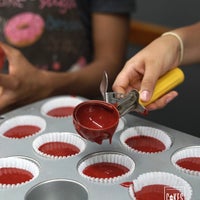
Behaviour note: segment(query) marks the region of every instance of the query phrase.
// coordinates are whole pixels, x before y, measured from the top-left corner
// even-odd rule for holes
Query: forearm
[[[200,22],[189,26],[176,29],[173,32],[177,33],[181,38],[183,40],[184,50],[183,59],[181,64],[190,64],[196,62],[200,62]]]
[[[109,76],[109,85],[111,86],[114,79],[119,72],[121,68],[123,65],[122,61],[117,63],[118,62],[113,62],[110,60],[106,61],[102,59],[101,61],[95,61],[88,65],[84,68],[80,70],[72,72],[59,73],[44,71],[41,80],[42,87],[44,87],[44,91],[48,91],[46,96],[61,95],[67,95],[67,94],[83,96],[89,98],[94,98],[98,96],[100,96],[99,85],[102,78],[103,73],[101,73],[105,70],[108,72]]]
[[[96,13],[97,14],[93,14],[93,33],[94,55],[93,60],[86,66],[80,70],[72,72],[60,73],[46,72],[45,76],[47,80],[45,82],[47,83],[43,87],[47,87],[46,92],[50,87],[50,95],[67,94],[80,95],[88,98],[92,98],[96,97],[100,95],[99,86],[104,70],[108,73],[109,78],[109,82],[110,90],[114,80],[116,76],[122,68],[125,62],[125,57],[127,49],[127,43],[129,27],[129,21],[126,15],[116,15]]]

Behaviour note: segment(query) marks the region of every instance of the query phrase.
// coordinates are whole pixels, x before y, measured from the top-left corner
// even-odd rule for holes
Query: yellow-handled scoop
[[[160,78],[157,82],[151,99],[150,100],[150,101],[143,103],[145,102],[140,102],[141,105],[146,106],[155,101],[168,92],[177,86],[184,81],[184,75],[183,71],[179,68],[175,68],[168,72]]]
[[[128,94],[125,95],[114,92],[106,92],[105,94],[106,98],[105,98],[108,103],[111,103],[116,105],[119,112],[121,116],[122,116],[129,112],[135,111],[143,113],[145,113],[146,109],[145,106],[146,106],[155,101],[168,92],[177,86],[184,81],[184,74],[180,68],[174,68],[161,77],[157,82],[155,87],[154,92],[150,101],[144,103],[144,102],[139,101],[139,93],[137,90],[133,90]]]

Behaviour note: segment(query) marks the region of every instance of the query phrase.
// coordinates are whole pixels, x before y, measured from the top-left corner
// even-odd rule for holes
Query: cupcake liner
[[[149,172],[138,176],[140,177],[136,178],[138,179],[133,180],[133,186],[132,184],[129,188],[129,193],[133,200],[136,200],[136,198],[135,194],[143,189],[143,187],[147,186],[156,185],[163,185],[167,186],[166,188],[167,190],[167,187],[171,187],[178,190],[184,196],[185,200],[190,200],[192,196],[192,189],[188,182],[187,182],[183,179],[173,174],[165,172]]]
[[[44,157],[55,159],[68,158],[77,155],[81,153],[85,150],[86,146],[86,145],[83,139],[82,139],[78,136],[75,135],[71,133],[65,132],[54,132],[52,133],[48,133],[40,136],[36,138],[33,142],[33,149],[40,155]],[[73,145],[79,149],[79,151],[73,154],[64,156],[56,155],[54,155],[47,153],[44,152],[39,149],[42,145],[50,143],[51,142],[62,142]]]
[[[80,163],[78,167],[78,170],[79,174],[88,180],[93,182],[100,183],[110,184],[118,182],[125,178],[129,177],[133,172],[135,168],[135,164],[133,160],[129,157],[125,155],[116,153],[99,153],[92,155],[87,158]],[[100,178],[89,176],[85,174],[84,175],[84,170],[88,167],[94,164],[98,164],[99,163],[109,163],[118,164],[128,169],[128,172],[125,173],[119,176],[104,178]]]
[[[184,148],[180,150],[179,150],[172,155],[171,161],[175,167],[179,170],[183,172],[191,175],[200,176],[200,171],[196,171],[195,169],[192,169],[192,164],[191,162],[190,168],[191,169],[182,167],[176,163],[178,162],[176,161],[180,161],[181,159],[190,158],[196,158],[200,159],[200,146],[189,146],[191,147]]]
[[[0,182],[0,189],[7,189],[17,187],[27,183],[33,180],[37,177],[38,177],[39,173],[39,169],[37,165],[33,162],[27,159],[16,157],[10,157],[6,158],[0,158],[0,169],[5,168],[11,168],[22,169],[32,174],[33,177],[29,180],[19,183],[18,184],[16,179],[16,184],[10,183],[12,184],[7,184]],[[11,172],[9,171],[6,173],[10,175]],[[16,178],[16,176],[13,177]],[[2,177],[2,174],[1,175]]]
[[[41,113],[46,116],[53,118],[65,118],[72,115],[71,113],[66,113],[64,112],[59,115],[57,112],[57,115],[52,115],[48,114],[49,112],[55,110],[53,109],[58,109],[64,107],[74,107],[78,105],[80,103],[84,101],[80,98],[71,96],[67,96],[65,97],[58,97],[48,101],[46,103],[45,102],[41,108]]]
[[[44,131],[46,127],[46,121],[42,118],[37,116],[31,115],[24,115],[20,116],[17,116],[9,119],[4,122],[0,125],[0,131],[4,137],[10,138],[12,139],[16,139],[27,138],[40,133]],[[13,135],[12,136],[8,136],[4,135],[10,130],[18,127],[19,126],[33,126],[39,129],[33,133],[33,132],[29,134],[28,132],[31,130],[27,130],[27,135],[23,136],[18,136],[13,133]]]
[[[159,129],[154,128],[145,126],[137,126],[129,128],[122,132],[120,136],[120,140],[124,147],[131,151],[138,152],[136,153],[149,154],[157,153],[168,150],[171,147],[172,143],[171,138],[163,131]],[[127,139],[134,137],[136,137],[137,136],[145,136],[150,137],[156,139],[162,143],[165,147],[165,149],[163,150],[159,150],[155,152],[147,151],[142,151],[135,149],[134,148],[129,146],[126,142]]]

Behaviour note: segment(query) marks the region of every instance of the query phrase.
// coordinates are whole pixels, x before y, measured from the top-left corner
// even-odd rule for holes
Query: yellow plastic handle
[[[179,68],[175,68],[168,72],[159,79],[156,84],[153,95],[150,101],[146,102],[140,102],[141,105],[146,106],[153,102],[171,90],[180,84],[184,81],[184,75],[183,71]]]

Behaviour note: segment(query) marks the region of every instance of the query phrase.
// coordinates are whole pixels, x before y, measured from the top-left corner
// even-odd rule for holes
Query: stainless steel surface
[[[129,114],[121,118],[121,124],[114,135],[111,145],[108,141],[104,141],[102,145],[86,141],[86,149],[79,155],[64,159],[56,159],[46,158],[39,155],[33,150],[32,146],[33,140],[39,136],[37,135],[23,139],[10,139],[0,135],[0,158],[14,156],[19,156],[28,158],[38,164],[39,168],[39,176],[33,180],[21,186],[8,189],[0,189],[0,199],[13,200],[29,200],[42,199],[46,200],[46,194],[49,193],[53,195],[48,196],[48,200],[55,200],[52,196],[54,195],[52,187],[56,185],[56,189],[55,193],[58,198],[55,199],[59,200],[59,196],[64,195],[68,198],[68,193],[62,192],[58,195],[60,186],[66,189],[69,193],[75,189],[79,195],[75,196],[75,200],[79,200],[77,196],[81,195],[81,200],[107,200],[111,199],[120,200],[131,200],[129,193],[127,188],[121,186],[119,182],[109,184],[95,183],[87,180],[79,174],[77,168],[80,161],[91,154],[101,152],[117,152],[128,155],[135,163],[135,170],[130,176],[122,181],[123,182],[131,181],[136,178],[141,174],[153,171],[159,171],[172,173],[186,180],[191,186],[193,191],[192,200],[198,200],[200,195],[199,187],[200,177],[183,173],[175,168],[171,161],[171,156],[180,149],[192,146],[200,146],[200,138],[194,137],[190,135],[143,119]],[[172,145],[169,150],[159,153],[149,155],[131,152],[124,148],[119,139],[121,132],[126,129],[135,126],[147,126],[163,130],[172,138]],[[21,108],[5,114],[3,119],[0,122],[1,123],[15,116],[27,115],[28,114],[35,115],[43,118],[47,124],[46,128],[40,135],[51,132],[70,132],[76,134],[71,117],[65,118],[51,118],[40,113],[43,104],[54,98],[49,98]]]
[[[107,92],[108,88],[108,75],[105,70],[100,84],[100,91],[102,95],[104,101],[105,101],[108,103],[116,104],[120,114],[122,116],[128,113],[134,111],[144,113],[146,110],[143,106],[139,104],[139,94],[137,90],[133,90],[128,94],[123,94],[115,92]]]
[[[100,91],[105,102],[106,101],[107,103],[106,94],[106,93],[108,89],[108,76],[106,72],[107,71],[104,71],[100,85]]]
[[[83,186],[76,182],[68,180],[56,179],[57,180],[48,181],[41,183],[30,189],[25,197],[25,200],[63,200],[67,198],[67,199],[74,200],[86,200],[88,199],[88,195],[87,191]]]
[[[139,104],[139,94],[137,90],[133,90],[123,98],[122,99],[119,103],[117,107],[117,109],[118,109],[121,116],[125,116],[124,115],[134,111],[142,113],[144,113],[146,110],[143,106]]]
[[[116,105],[117,108],[120,114],[120,116],[123,116],[129,113],[134,111],[137,112],[143,113],[147,110],[141,104],[140,106],[139,99],[139,94],[137,90],[132,90],[131,92],[127,94],[123,94],[114,92],[107,92],[106,94],[106,98],[107,102],[111,103],[112,104]]]

